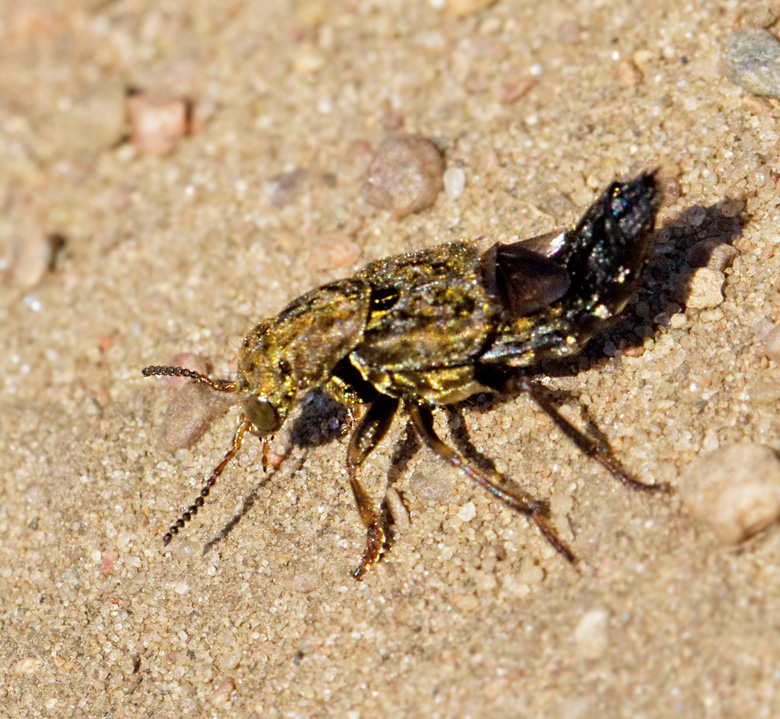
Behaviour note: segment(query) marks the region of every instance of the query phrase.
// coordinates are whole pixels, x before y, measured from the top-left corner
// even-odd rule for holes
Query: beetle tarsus
[[[439,438],[433,426],[433,416],[430,408],[409,401],[406,406],[413,425],[424,442],[437,456],[465,473],[482,487],[509,506],[530,518],[537,526],[547,541],[569,562],[574,562],[574,554],[557,535],[549,523],[549,505],[546,501],[535,498],[525,491],[517,489],[512,492],[498,485],[495,480],[468,462],[465,458]]]

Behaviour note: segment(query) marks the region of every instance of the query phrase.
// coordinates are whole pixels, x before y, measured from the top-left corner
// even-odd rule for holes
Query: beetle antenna
[[[235,382],[227,380],[213,380],[207,376],[193,370],[179,367],[165,366],[148,366],[141,371],[144,376],[162,376],[185,377],[206,385],[217,391],[229,393],[238,391],[238,387]]]
[[[212,488],[221,474],[240,449],[246,432],[250,426],[249,418],[243,417],[233,437],[231,446],[223,459],[213,471],[201,490],[198,496],[194,501],[180,516],[175,523],[170,526],[168,531],[163,537],[163,545],[167,546],[175,535],[197,514],[200,508],[204,506],[205,498],[209,495]]]

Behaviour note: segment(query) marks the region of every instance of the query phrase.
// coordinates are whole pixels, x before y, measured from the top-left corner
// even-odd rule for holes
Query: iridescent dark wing
[[[545,237],[545,244],[540,244],[539,248],[550,247],[548,240],[552,239],[561,233],[557,233],[510,244],[497,243],[486,252],[482,259],[488,288],[494,292],[507,312],[513,317],[522,317],[538,311],[550,305],[565,295],[571,285],[568,271],[543,254],[529,249],[529,243]]]

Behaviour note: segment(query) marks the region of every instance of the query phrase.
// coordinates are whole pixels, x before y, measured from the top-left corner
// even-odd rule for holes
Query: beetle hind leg
[[[544,537],[566,560],[573,563],[576,559],[571,551],[558,536],[550,523],[549,505],[547,501],[538,499],[518,488],[510,491],[502,487],[486,473],[471,464],[459,453],[439,438],[434,429],[432,412],[429,407],[408,401],[406,407],[413,425],[423,441],[437,456],[465,473],[479,485],[513,509],[528,516],[537,526]]]
[[[377,509],[357,478],[357,472],[361,464],[386,434],[391,424],[399,403],[397,399],[380,393],[360,421],[350,439],[347,455],[347,468],[351,485],[361,519],[367,530],[367,538],[366,547],[360,564],[352,573],[355,579],[362,580],[367,570],[379,561],[387,543],[387,513],[384,503]]]
[[[597,461],[626,486],[635,490],[668,493],[672,490],[668,483],[647,484],[631,476],[614,455],[608,443],[600,438],[595,438],[581,431],[561,414],[555,403],[544,388],[527,378],[523,377],[518,382],[518,387],[530,397],[553,421],[564,434],[588,457]]]

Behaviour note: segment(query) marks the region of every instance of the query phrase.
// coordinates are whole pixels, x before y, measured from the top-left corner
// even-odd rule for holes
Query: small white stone
[[[574,637],[578,652],[583,658],[593,659],[601,657],[608,647],[608,623],[610,615],[609,611],[605,609],[592,609],[582,616],[574,632]]]
[[[464,191],[466,176],[464,170],[458,167],[451,167],[445,171],[443,178],[445,193],[450,200],[456,200],[461,197]]]
[[[460,520],[464,522],[468,522],[476,517],[476,508],[474,502],[468,502],[462,506],[458,512],[457,515]]]
[[[48,236],[31,228],[25,228],[25,234],[15,246],[12,267],[14,282],[27,290],[39,284],[47,273],[53,266],[55,254],[61,242],[56,236]]]
[[[670,327],[673,329],[680,329],[684,327],[687,321],[686,314],[677,312],[670,317]]]
[[[722,287],[725,281],[725,276],[722,272],[705,267],[696,269],[691,277],[686,305],[687,309],[709,309],[717,307],[723,302]]]
[[[410,526],[410,522],[409,513],[399,493],[392,487],[388,487],[386,493],[385,497],[387,505],[395,530],[399,532],[403,532],[408,530]]]
[[[326,61],[324,57],[315,51],[304,51],[300,52],[294,56],[292,66],[294,73],[298,75],[305,75],[317,72],[325,65]]]
[[[34,674],[42,664],[42,660],[37,657],[30,656],[19,660],[14,665],[14,671],[19,674]]]

